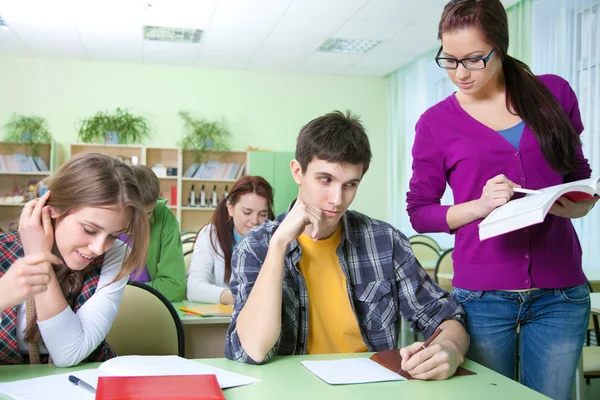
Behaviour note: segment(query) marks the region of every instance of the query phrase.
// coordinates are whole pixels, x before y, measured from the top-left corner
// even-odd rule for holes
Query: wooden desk
[[[176,308],[183,325],[185,337],[185,348],[186,358],[192,359],[205,358],[217,358],[224,357],[226,331],[231,321],[231,317],[217,317],[187,316],[183,311],[179,310],[179,306],[190,305],[204,305],[204,303],[197,303],[189,301],[171,303]]]
[[[224,390],[225,397],[229,400],[260,400],[283,399],[287,400],[306,399],[342,399],[346,400],[379,399],[418,399],[473,400],[477,399],[496,400],[515,399],[524,400],[547,399],[546,397],[520,384],[469,360],[462,365],[478,375],[451,378],[445,381],[406,381],[386,382],[351,385],[329,385],[322,381],[301,365],[301,360],[326,360],[356,357],[369,357],[372,353],[357,354],[277,357],[265,365],[258,366],[244,364],[224,359],[214,359],[196,360],[202,363],[260,379],[260,382],[245,386]],[[98,367],[98,362],[72,368],[58,368],[46,365],[34,365],[0,366],[0,381],[10,381],[31,378],[58,373],[64,373],[80,369]],[[0,394],[0,399],[7,399]]]

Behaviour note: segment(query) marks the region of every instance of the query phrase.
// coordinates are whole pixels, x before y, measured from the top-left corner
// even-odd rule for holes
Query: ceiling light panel
[[[380,43],[380,41],[374,40],[352,39],[331,38],[322,43],[318,50],[322,52],[347,53],[365,53],[367,52]]]
[[[189,28],[159,27],[161,26],[144,26],[144,40],[167,42],[184,43],[199,43],[202,35],[202,30]]]

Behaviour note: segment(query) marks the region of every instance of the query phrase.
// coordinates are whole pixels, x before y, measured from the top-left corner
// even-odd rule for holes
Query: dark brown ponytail
[[[480,29],[486,39],[495,49],[497,54],[501,56],[506,88],[506,106],[509,111],[519,116],[533,132],[549,165],[564,175],[576,169],[575,146],[581,144],[579,136],[566,114],[554,96],[537,78],[526,64],[512,57],[507,54],[509,43],[508,22],[506,12],[500,0],[451,0],[445,7],[439,24],[438,37],[441,41],[444,32],[452,32],[473,27]]]

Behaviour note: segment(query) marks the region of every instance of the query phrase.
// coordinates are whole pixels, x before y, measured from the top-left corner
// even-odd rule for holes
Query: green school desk
[[[204,303],[199,303],[188,301],[171,303],[177,310],[183,325],[185,337],[185,348],[186,358],[192,359],[203,358],[217,358],[224,357],[225,337],[227,329],[231,321],[231,317],[215,317],[187,316],[183,311],[179,310],[179,306],[192,305],[204,305]]]
[[[466,361],[463,366],[476,372],[477,375],[452,378],[445,381],[403,381],[348,385],[329,385],[318,378],[300,364],[302,360],[321,360],[368,356],[373,353],[360,354],[304,356],[291,356],[277,357],[266,365],[258,366],[247,365],[224,359],[212,359],[198,360],[202,363],[260,379],[260,382],[246,386],[224,390],[225,397],[229,400],[259,400],[334,399],[353,400],[376,399],[414,399],[467,400],[474,399],[497,400],[516,399],[521,400],[548,399],[542,395],[471,361]],[[45,365],[0,366],[0,381],[9,381],[36,377],[56,373],[63,373],[79,369],[97,367],[98,362],[68,369]],[[0,399],[7,399],[1,395]]]

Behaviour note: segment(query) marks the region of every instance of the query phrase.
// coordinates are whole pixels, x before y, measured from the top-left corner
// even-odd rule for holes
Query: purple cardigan
[[[407,209],[413,228],[420,233],[437,232],[455,233],[454,266],[454,286],[471,290],[513,290],[531,288],[561,288],[583,284],[586,280],[581,264],[582,254],[578,238],[570,220],[548,215],[543,223],[480,242],[478,235],[479,219],[451,232],[446,221],[448,206],[439,204],[448,182],[453,192],[455,205],[480,198],[485,182],[498,174],[504,174],[510,179],[525,188],[536,189],[590,177],[591,170],[581,148],[577,146],[577,170],[564,177],[549,166],[532,131],[525,125],[518,151],[497,132],[477,121],[464,111],[453,94],[425,112],[416,124],[416,134],[413,150],[413,173],[407,198]],[[576,96],[566,80],[554,75],[545,75],[537,77],[555,96],[579,134],[583,129]]]

